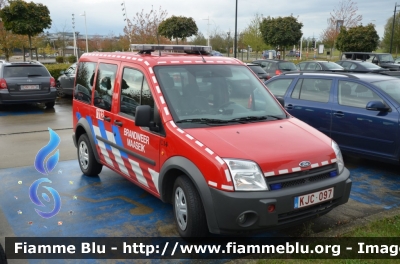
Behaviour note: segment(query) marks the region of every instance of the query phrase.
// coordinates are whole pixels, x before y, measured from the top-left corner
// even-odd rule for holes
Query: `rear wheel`
[[[45,104],[46,108],[53,108],[55,104],[55,102],[46,102]]]
[[[201,199],[195,187],[191,181],[185,176],[179,176],[176,180],[174,184],[173,195],[173,207],[175,218],[175,222],[179,233],[181,237],[185,238],[196,237],[204,237],[208,235],[207,223]]]
[[[103,165],[97,162],[97,161],[95,157],[89,140],[87,135],[86,134],[82,134],[79,138],[78,143],[78,159],[81,170],[85,175],[90,176],[96,176],[101,172]]]

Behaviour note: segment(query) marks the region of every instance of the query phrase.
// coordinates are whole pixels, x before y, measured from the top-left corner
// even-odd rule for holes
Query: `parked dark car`
[[[297,69],[301,71],[344,71],[344,68],[334,62],[326,61],[303,61],[305,62],[301,62],[296,65]]]
[[[57,92],[59,97],[65,97],[63,96],[68,95],[72,96],[73,94],[74,83],[75,79],[76,67],[76,63],[73,63],[67,70],[63,71],[60,72],[60,76],[57,81]]]
[[[357,155],[361,157],[394,163],[398,163],[400,159],[400,119],[400,79],[380,74],[362,73],[332,73],[322,72],[320,73],[287,73],[266,81],[266,85],[273,94],[282,101],[286,110],[295,117],[307,123],[330,137],[337,142],[343,152]]]
[[[263,60],[258,60],[251,62],[260,66],[268,75],[268,79],[281,74],[284,72],[291,71],[297,71],[296,65],[292,62],[281,60],[271,60],[267,59]]]
[[[246,64],[259,78],[260,79],[264,82],[266,82],[268,79],[268,75],[266,71],[261,68],[262,67],[257,64],[248,63]]]
[[[46,67],[40,63],[36,62],[5,62],[0,64],[0,104],[11,104],[34,103],[44,103],[49,108],[54,107],[57,94],[55,79],[50,74]]]
[[[395,63],[395,61],[390,53],[381,53],[361,52],[343,52],[342,59],[355,60],[361,60],[373,63],[383,68],[386,68],[392,71],[399,71],[400,69],[400,65],[399,63]]]
[[[386,69],[372,63],[364,61],[352,60],[343,60],[335,62],[340,65],[348,72],[368,72],[377,73],[387,71],[390,69]]]
[[[212,56],[223,56],[220,52],[213,50],[210,52],[211,57]]]
[[[296,51],[292,50],[291,50],[285,55],[288,57],[296,57]]]
[[[271,59],[276,59],[277,55],[277,54],[276,50],[265,50],[262,55],[263,57],[263,59],[270,59],[269,56],[270,52],[272,53],[272,57]]]

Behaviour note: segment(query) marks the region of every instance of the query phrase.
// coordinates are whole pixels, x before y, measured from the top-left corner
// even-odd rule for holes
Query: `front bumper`
[[[24,94],[10,94],[8,90],[6,89],[1,89],[0,92],[0,104],[10,104],[31,103],[39,103],[54,102],[56,99],[57,95],[57,91],[55,87],[51,87],[49,92],[43,92]]]
[[[352,182],[349,177],[350,175],[349,171],[345,168],[341,175],[321,181],[279,190],[256,192],[225,192],[211,188],[211,192],[214,203],[214,212],[216,216],[220,233],[240,233],[285,228],[289,226],[298,224],[326,213],[338,206],[347,202],[349,198]],[[308,194],[326,189],[332,187],[335,189],[333,199],[321,203],[298,209],[294,209],[294,198],[297,196]],[[244,213],[247,213],[247,223],[239,224],[239,216]],[[275,205],[275,211],[268,212],[268,205]]]

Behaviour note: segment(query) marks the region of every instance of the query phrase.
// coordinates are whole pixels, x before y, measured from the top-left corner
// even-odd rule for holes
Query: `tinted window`
[[[321,62],[321,66],[322,65],[328,69],[342,69],[344,68],[339,65],[333,62]]]
[[[34,65],[15,65],[11,66],[8,66],[4,67],[4,78],[21,77],[25,77],[44,76],[50,76],[49,72],[47,70],[44,66]]]
[[[279,69],[286,70],[297,70],[296,65],[294,63],[288,62],[282,62],[278,64]]]
[[[306,64],[308,63],[301,63],[299,64],[298,65],[299,69],[301,70],[305,70]]]
[[[78,100],[83,101],[87,103],[91,103],[92,91],[93,82],[95,73],[96,63],[88,62],[80,62],[79,65],[77,74],[76,79],[76,86],[74,92],[74,98]]]
[[[368,69],[380,69],[381,67],[375,64],[367,62],[363,62],[361,65]]]
[[[383,102],[379,96],[369,88],[367,86],[360,84],[348,81],[339,81],[339,88],[338,92],[339,104],[347,106],[357,107],[361,108],[365,108],[369,101],[374,101],[378,100]]]
[[[272,93],[276,96],[284,96],[287,90],[291,84],[293,80],[294,79],[280,79],[278,80],[272,81],[267,84],[267,86]]]
[[[118,66],[113,64],[100,63],[98,68],[96,80],[96,88],[94,101],[94,105],[107,111],[111,111],[112,103],[112,99],[113,93],[116,74]]]
[[[312,63],[308,63],[305,69],[306,70],[316,70],[320,68],[316,63],[310,62]]]
[[[321,102],[329,102],[329,97],[331,86],[332,80],[320,79],[300,79],[296,85],[295,89],[292,93],[292,98],[300,99],[305,100]]]
[[[375,82],[373,84],[380,88],[383,91],[391,97],[398,103],[400,104],[400,80],[396,79],[392,79],[394,80],[390,80]]]

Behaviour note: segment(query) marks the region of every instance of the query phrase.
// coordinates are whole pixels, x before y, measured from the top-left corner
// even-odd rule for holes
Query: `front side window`
[[[383,81],[373,82],[373,84],[379,88],[388,95],[392,98],[399,104],[400,104],[400,80],[398,79],[390,79],[392,80],[387,80]]]
[[[305,68],[307,64],[308,63],[301,63],[297,65],[300,70],[305,70]]]
[[[156,66],[154,69],[157,79],[169,109],[176,123],[186,127],[197,126],[206,126],[212,123],[215,125],[224,125],[233,123],[254,122],[286,118],[286,114],[272,96],[259,81],[257,77],[247,67],[238,65],[210,65],[205,65]]]
[[[287,90],[291,84],[293,80],[294,79],[280,79],[278,80],[272,81],[267,84],[267,86],[274,96],[283,96],[285,95]]]
[[[74,92],[74,98],[80,101],[86,102],[87,103],[91,103],[92,93],[93,81],[95,73],[96,63],[90,62],[80,62],[78,67],[78,71],[76,77],[76,86]]]
[[[103,63],[99,63],[96,80],[96,88],[94,98],[94,105],[107,111],[111,111],[112,103],[112,99],[116,74],[118,66],[114,64]]]
[[[297,83],[295,88],[292,93],[292,98],[296,99],[312,101],[321,102],[328,102],[329,100],[332,80],[322,79],[300,79]]]
[[[312,62],[313,63],[308,63],[306,69],[304,70],[317,70],[318,69],[317,64]]]
[[[368,102],[373,101],[383,101],[377,94],[368,87],[362,84],[357,83],[349,81],[339,81],[339,87],[338,92],[339,104],[342,105],[361,108],[365,108]]]

